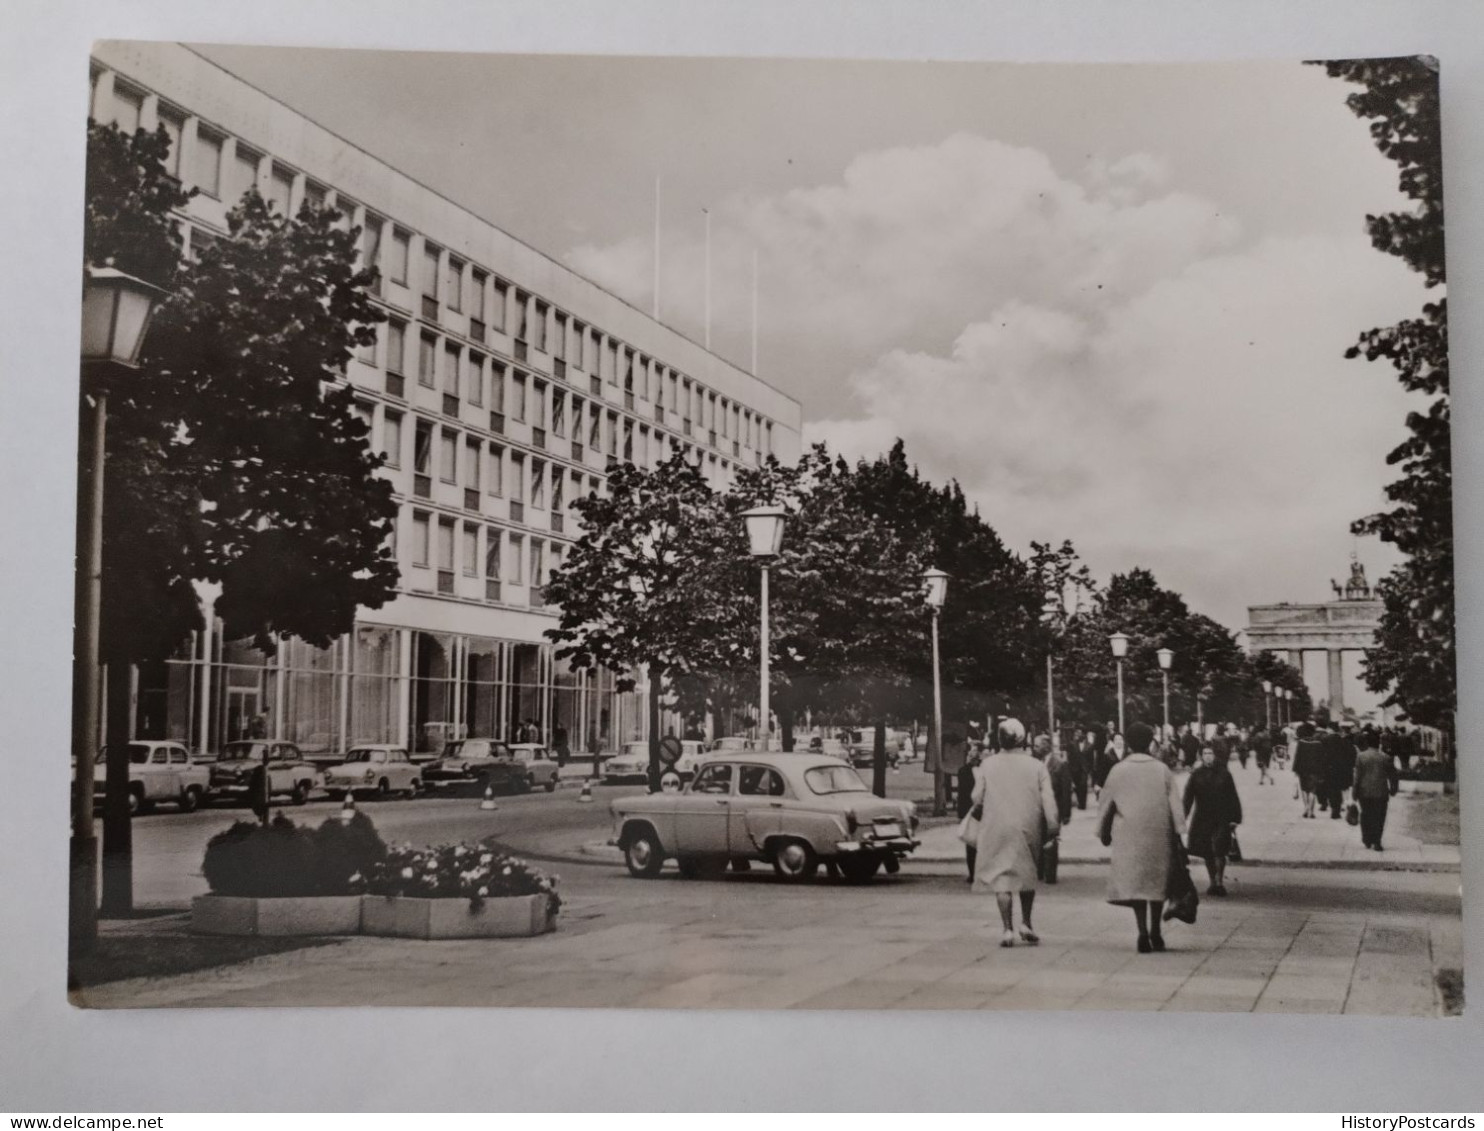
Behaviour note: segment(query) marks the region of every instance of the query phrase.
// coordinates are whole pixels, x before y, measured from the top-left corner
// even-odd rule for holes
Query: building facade
[[[722,489],[741,467],[800,455],[800,403],[181,45],[104,42],[93,52],[90,114],[125,129],[165,127],[173,142],[169,170],[197,194],[181,215],[188,255],[226,234],[226,213],[250,186],[290,216],[305,204],[336,209],[361,232],[362,263],[380,270],[376,300],[387,316],[374,346],[360,350],[345,374],[396,492],[399,589],[393,602],[360,615],[352,632],[324,650],[287,638],[272,656],[221,635],[219,621],[198,633],[169,661],[131,671],[135,737],[177,738],[205,751],[240,736],[270,735],[296,741],[309,755],[332,756],[358,741],[403,741],[425,752],[458,735],[515,738],[523,728],[587,751],[645,737],[641,693],[619,694],[612,673],[576,673],[556,658],[544,635],[556,618],[542,601],[543,584],[576,537],[574,501],[604,487],[605,471],[619,460],[650,467],[680,451]]]

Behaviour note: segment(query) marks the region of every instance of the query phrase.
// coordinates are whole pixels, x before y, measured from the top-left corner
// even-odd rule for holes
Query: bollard
[[[487,786],[480,807],[481,811],[496,811],[498,807],[495,802],[492,786]]]
[[[339,819],[342,824],[348,825],[354,819],[356,811],[353,793],[347,790],[339,815]]]
[[[580,793],[577,799],[578,803],[592,803],[594,799],[592,793],[592,787],[590,782],[584,781],[581,787]]]

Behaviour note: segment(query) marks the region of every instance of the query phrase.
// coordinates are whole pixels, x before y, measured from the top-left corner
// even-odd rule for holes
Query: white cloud
[[[836,182],[758,199],[731,199],[713,211],[718,336],[745,330],[751,248],[761,249],[765,372],[804,399],[807,436],[855,455],[875,455],[901,435],[911,455],[932,478],[955,477],[1012,544],[1071,537],[1100,573],[1146,564],[1199,608],[1237,627],[1247,603],[1324,597],[1326,578],[1344,569],[1349,520],[1380,506],[1385,453],[1402,437],[1407,401],[1387,368],[1342,359],[1359,330],[1410,314],[1422,299],[1416,280],[1399,262],[1372,251],[1358,223],[1353,238],[1251,234],[1209,200],[1178,190],[1176,172],[1156,154],[1135,153],[1065,176],[1039,152],[961,133],[934,145],[858,155]],[[652,268],[648,241],[637,237],[609,247],[579,247],[568,257],[576,269],[646,305]],[[672,232],[663,261],[666,317],[679,324],[699,322],[703,289],[701,244]],[[1389,559],[1367,546],[1373,578]]]

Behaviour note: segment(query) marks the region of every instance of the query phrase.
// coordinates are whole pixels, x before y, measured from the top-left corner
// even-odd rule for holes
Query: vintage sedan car
[[[917,847],[915,814],[909,803],[874,797],[853,769],[837,759],[817,754],[751,753],[710,756],[684,791],[618,799],[609,804],[614,823],[614,843],[622,849],[630,873],[644,878],[657,875],[666,859],[674,859],[683,876],[718,870],[730,862],[758,860],[771,862],[777,875],[792,882],[813,876],[821,862],[836,867],[849,882],[867,882],[883,867],[896,872],[900,860]]]
[[[621,752],[606,760],[602,766],[602,780],[606,783],[617,783],[627,781],[647,781],[649,762],[648,742],[632,742],[624,745]]]
[[[560,768],[545,745],[534,743],[513,743],[509,747],[511,757],[525,775],[529,788],[534,789],[539,785],[550,793],[557,788]]]
[[[625,781],[646,781],[649,767],[649,746],[647,741],[636,741],[625,744],[623,751],[603,764],[602,778],[605,783],[615,783]],[[671,768],[679,776],[681,786],[693,777],[698,763],[712,755],[703,742],[694,740],[684,740],[680,743],[682,751]]]
[[[404,747],[388,744],[361,744],[348,751],[343,763],[324,770],[324,786],[331,796],[337,798],[358,792],[372,793],[381,798],[385,798],[398,791],[410,798],[416,797],[422,790],[421,769],[412,763]]]
[[[506,743],[490,738],[466,738],[446,742],[441,757],[420,769],[424,783],[444,785],[472,784],[483,790],[487,788],[497,793],[508,794],[529,792],[531,784],[523,766],[516,761]]]
[[[181,812],[193,812],[207,796],[210,772],[207,766],[195,763],[183,743],[168,741],[135,741],[127,744],[129,757],[129,813],[134,814],[147,811],[158,803],[174,803]],[[97,756],[94,777],[94,802],[101,804],[105,796],[107,750]]]
[[[714,739],[707,747],[707,753],[713,753],[734,754],[753,749],[753,744],[752,740],[742,736],[730,736]]]
[[[255,768],[267,764],[270,795],[287,795],[294,805],[305,804],[312,792],[323,785],[321,771],[305,759],[295,743],[280,740],[250,739],[226,743],[216,762],[210,766],[209,794],[211,798],[248,800]]]

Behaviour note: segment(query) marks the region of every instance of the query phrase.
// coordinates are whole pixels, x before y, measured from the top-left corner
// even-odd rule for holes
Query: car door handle
[[[769,808],[780,809],[783,807],[781,802],[774,801],[769,803]]]
[[[724,806],[728,805],[728,799],[716,799],[715,804],[720,806]]]

